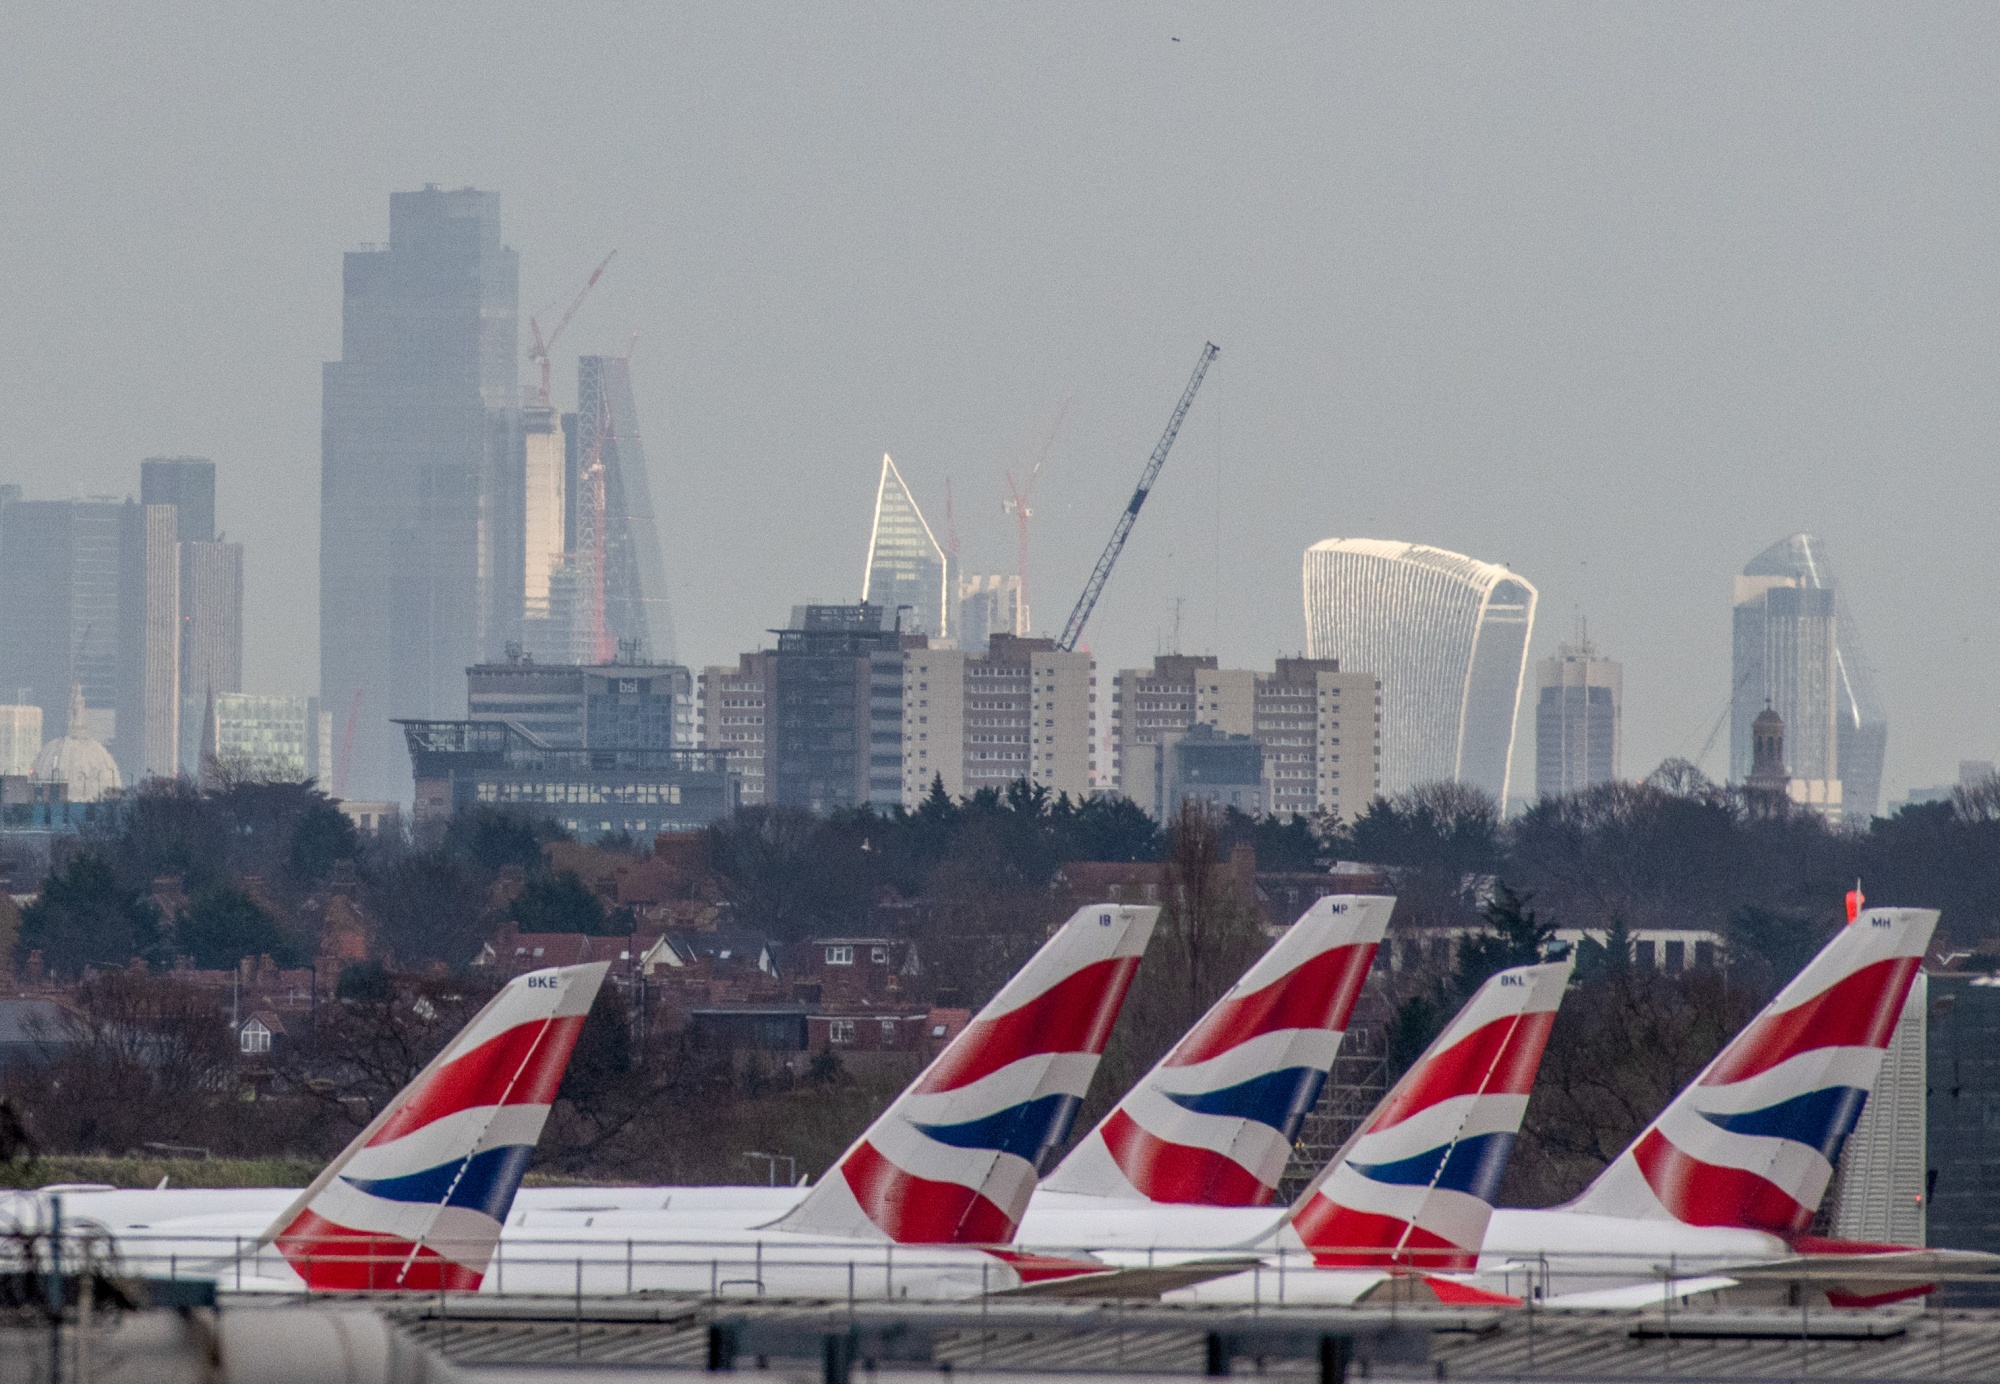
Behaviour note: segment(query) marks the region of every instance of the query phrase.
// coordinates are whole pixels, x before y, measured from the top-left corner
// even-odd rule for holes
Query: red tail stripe
[[[1081,1052],[1100,1056],[1138,965],[1139,957],[1116,957],[1088,965],[1012,1011],[971,1023],[912,1090],[922,1093],[944,1092],[964,1087],[1016,1061],[1039,1054]]]
[[[1225,1155],[1203,1147],[1176,1144],[1151,1134],[1119,1108],[1105,1122],[1101,1134],[1112,1157],[1129,1181],[1153,1202],[1229,1206],[1261,1206],[1269,1204],[1273,1189],[1262,1184],[1249,1170]]]
[[[1552,1010],[1504,1016],[1478,1028],[1413,1071],[1408,1084],[1393,1092],[1367,1127],[1368,1134],[1387,1129],[1444,1100],[1464,1095],[1525,1095],[1530,1092],[1556,1016]]]
[[[1681,1150],[1656,1129],[1648,1130],[1633,1148],[1633,1157],[1655,1195],[1675,1218],[1688,1225],[1736,1227],[1789,1235],[1804,1230],[1812,1220],[1813,1208],[1803,1205],[1772,1182],[1746,1170],[1704,1163]]]
[[[308,1209],[301,1213],[276,1239],[277,1247],[312,1291],[477,1291],[484,1274],[447,1259],[432,1250],[396,1236],[344,1228]]]
[[[1704,1086],[1724,1085],[1754,1076],[1806,1051],[1828,1047],[1886,1047],[1921,960],[1917,956],[1881,960],[1850,974],[1820,994],[1789,1009],[1757,1018],[1727,1049],[1701,1081]]]
[[[1319,1267],[1384,1267],[1406,1265],[1439,1272],[1469,1269],[1476,1265],[1477,1250],[1459,1246],[1399,1217],[1355,1210],[1318,1194],[1294,1220],[1295,1227]]]
[[[960,1184],[923,1179],[900,1169],[865,1140],[840,1164],[840,1172],[869,1220],[896,1242],[910,1244],[1002,1244],[1013,1239],[1016,1219],[975,1189]]]
[[[585,1018],[581,1015],[523,1023],[502,1032],[446,1064],[421,1085],[370,1140],[370,1147],[383,1145],[458,1111],[486,1105],[545,1105],[553,1102]]]
[[[1200,1063],[1265,1033],[1294,1029],[1344,1030],[1378,948],[1376,942],[1338,947],[1316,955],[1269,984],[1241,997],[1222,1001],[1169,1055],[1166,1066],[1186,1066]]]

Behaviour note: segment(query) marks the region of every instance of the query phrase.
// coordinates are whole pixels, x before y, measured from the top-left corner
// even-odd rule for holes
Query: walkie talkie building
[[[1447,779],[1475,785],[1506,805],[1515,724],[1537,596],[1535,586],[1502,566],[1419,544],[1365,539],[1331,539],[1314,545],[1305,552],[1303,579],[1309,657],[1339,659],[1343,669],[1367,670],[1381,680],[1381,763],[1383,792],[1393,793],[1421,783]]]

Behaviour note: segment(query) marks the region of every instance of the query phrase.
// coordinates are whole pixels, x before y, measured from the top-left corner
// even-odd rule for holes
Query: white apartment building
[[[1166,802],[1171,749],[1191,726],[1208,725],[1224,735],[1253,735],[1263,751],[1263,801],[1276,816],[1327,814],[1351,822],[1381,787],[1381,682],[1370,672],[1342,672],[1336,659],[1278,659],[1272,673],[1221,668],[1213,655],[1162,655],[1150,669],[1126,669],[1115,675],[1109,700],[1111,764],[1101,780],[1163,821],[1177,805]]]
[[[1081,801],[1091,789],[1091,747],[1095,729],[1094,666],[1088,653],[1059,651],[1052,640],[1019,638],[995,632],[984,655],[953,649],[913,649],[904,651],[903,803],[915,808],[939,779],[954,799],[1024,779]]]
[[[741,780],[740,805],[748,806],[766,803],[767,712],[772,688],[774,655],[764,652],[741,654],[738,666],[712,665],[703,669],[696,682],[696,742],[700,748],[723,751],[729,771]]]

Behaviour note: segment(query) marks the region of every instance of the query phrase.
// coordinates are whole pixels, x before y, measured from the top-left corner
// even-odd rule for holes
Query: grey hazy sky
[[[1887,791],[1950,778],[1957,759],[2000,752],[2000,635],[1989,613],[1996,406],[2000,9],[1987,5],[714,6],[710,5],[13,6],[0,52],[0,475],[40,497],[134,491],[142,455],[193,452],[219,462],[221,524],[248,544],[248,678],[256,691],[315,691],[319,363],[339,355],[340,251],[387,236],[387,193],[431,182],[499,189],[528,314],[565,300],[609,247],[623,252],[566,338],[571,351],[618,351],[638,332],[634,371],[685,661],[729,661],[799,598],[856,596],[879,453],[892,451],[939,529],[950,476],[969,570],[1012,565],[1001,483],[1071,394],[1077,402],[1041,483],[1033,561],[1037,625],[1059,626],[1207,336],[1224,352],[1090,630],[1100,662],[1121,667],[1172,643],[1253,664],[1301,646],[1300,552],[1329,535],[1416,539],[1510,564],[1541,587],[1540,655],[1582,615],[1627,675],[1626,772],[1700,749],[1728,694],[1729,575],[1765,544],[1802,527],[1822,534],[1847,586],[1891,713]]]

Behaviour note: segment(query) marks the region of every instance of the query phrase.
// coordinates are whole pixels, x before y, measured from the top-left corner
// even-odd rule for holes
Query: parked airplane
[[[71,1232],[110,1231],[129,1270],[161,1273],[226,1269],[241,1286],[280,1289],[476,1289],[480,1284],[608,963],[534,971],[510,981],[311,1183],[272,1221],[267,1198],[222,1198],[160,1192],[74,1189],[12,1194],[0,1201],[0,1214],[25,1227],[49,1225],[49,1196],[59,1194]],[[248,1246],[249,1265],[234,1250]]]
[[[570,1291],[592,1271],[591,1287],[643,1288],[703,1290],[749,1285],[757,1292],[817,1295],[857,1291],[951,1296],[998,1289],[1040,1277],[1101,1270],[1085,1260],[1050,1260],[1004,1248],[1031,1193],[1038,1155],[1065,1137],[1132,981],[1159,911],[1152,907],[1097,905],[1078,910],[777,1228],[706,1227],[700,1239],[635,1256],[631,1243],[649,1233],[630,1216],[561,1215],[546,1223],[512,1227],[488,1281],[483,1275],[526,1161],[526,1151],[479,1161],[525,1132],[473,1104],[504,1071],[452,1065],[469,1041],[462,1037],[267,1229],[268,1202],[237,1194],[219,1215],[174,1215],[201,1194],[158,1192],[68,1193],[66,1211],[104,1225],[119,1238],[129,1263],[215,1259],[215,1237],[249,1236],[254,1250],[225,1269],[226,1281],[245,1287],[404,1287]],[[562,1071],[532,1081],[544,1118]],[[495,1001],[548,984],[531,976],[515,981]],[[604,968],[567,968],[591,973],[592,994]],[[573,1011],[577,1025],[588,1006],[587,994]],[[456,1164],[423,1160],[456,1152]]]
[[[1575,1201],[1551,1210],[1496,1210],[1479,1260],[1482,1277],[1531,1278],[1553,1306],[1621,1306],[1795,1277],[1814,1277],[1834,1302],[1859,1305],[1928,1291],[1927,1275],[1954,1268],[1983,1270],[1999,1262],[1988,1256],[1821,1239],[1806,1232],[1867,1098],[1939,916],[1934,910],[1879,908],[1863,912],[1836,936]]]
[[[1563,961],[1501,970],[1483,984],[1293,1205],[1277,1229],[1254,1246],[1266,1259],[1256,1268],[1178,1291],[1176,1299],[1207,1301],[1356,1302],[1395,1278],[1421,1281],[1440,1301],[1516,1301],[1464,1281],[1463,1272],[1474,1268],[1501,1179],[1573,967]]]

